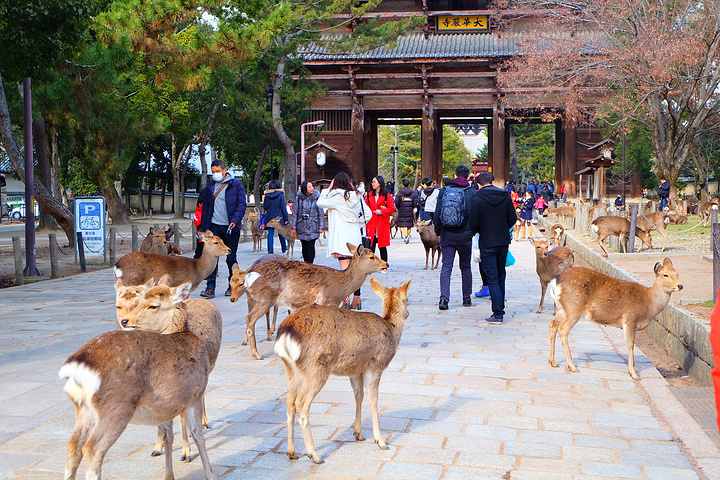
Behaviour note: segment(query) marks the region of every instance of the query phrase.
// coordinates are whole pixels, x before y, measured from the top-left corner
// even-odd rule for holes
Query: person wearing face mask
[[[203,204],[200,226],[200,231],[211,231],[213,235],[220,237],[230,250],[226,258],[229,273],[228,286],[224,296],[231,296],[229,281],[233,266],[237,261],[237,250],[242,222],[246,210],[245,189],[241,182],[228,171],[224,162],[220,160],[214,160],[211,164],[212,179],[203,191],[202,206]],[[206,288],[199,296],[206,298],[214,298],[218,271],[217,267],[206,279]]]

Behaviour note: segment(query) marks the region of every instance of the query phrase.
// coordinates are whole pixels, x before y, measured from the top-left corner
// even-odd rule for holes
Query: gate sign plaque
[[[105,255],[105,231],[106,227],[105,216],[105,201],[104,197],[75,197],[75,232],[82,232],[85,255]]]
[[[437,17],[436,23],[438,32],[449,33],[483,32],[489,31],[489,20],[488,15],[466,15],[452,16],[442,15]]]

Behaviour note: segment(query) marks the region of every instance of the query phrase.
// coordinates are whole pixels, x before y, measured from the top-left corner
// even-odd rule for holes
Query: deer
[[[148,235],[143,240],[140,247],[140,251],[164,254],[181,255],[182,252],[178,244],[169,241],[174,236],[174,226],[169,224],[168,229],[164,231],[160,228],[150,227]]]
[[[567,218],[575,218],[576,212],[575,207],[571,206],[564,206],[562,207],[549,207],[545,210],[544,215],[545,216],[553,214],[557,215],[560,220],[565,223]]]
[[[202,333],[206,336],[213,337],[207,342],[211,345],[210,356],[213,367],[218,354],[222,331],[222,320],[217,310],[212,303],[206,300],[199,301],[189,300],[185,302],[190,306],[188,320],[189,329],[197,334]],[[122,324],[136,308],[140,301],[148,290],[157,285],[172,286],[172,280],[169,274],[164,274],[157,283],[152,279],[143,285],[135,286],[126,286],[120,278],[116,279],[115,285],[116,297],[116,330],[128,330],[127,325]],[[186,423],[184,415],[180,414],[183,445],[180,460],[189,463],[191,459]],[[162,454],[163,446],[162,433],[159,429],[156,445],[150,456],[158,456]],[[158,330],[146,322],[134,327],[141,330],[150,331]],[[202,424],[204,428],[209,429],[209,424],[203,402]],[[158,324],[157,318],[154,325]]]
[[[315,304],[337,306],[349,295],[360,288],[370,273],[387,270],[388,264],[360,244],[357,248],[348,242],[347,246],[353,256],[347,269],[341,271],[329,267],[284,259],[269,260],[258,264],[249,271],[241,281],[231,279],[231,301],[236,301],[243,290],[248,297],[248,305],[252,305],[246,317],[246,341],[250,344],[252,356],[260,361],[263,357],[258,353],[254,332],[255,322],[277,304],[281,304],[293,311],[303,306]]]
[[[635,282],[617,279],[593,270],[582,267],[578,267],[562,272],[550,285],[551,294],[559,308],[549,327],[550,348],[548,361],[553,368],[558,366],[555,360],[555,339],[559,332],[567,362],[567,370],[576,374],[579,370],[573,363],[568,341],[568,334],[573,327],[583,316],[601,325],[610,325],[623,329],[628,352],[628,372],[635,381],[641,379],[634,368],[634,347],[636,332],[645,329],[655,317],[665,309],[669,302],[672,293],[682,290],[683,286],[679,281],[678,274],[669,258],[665,258],[662,263],[657,262],[654,267],[655,281],[650,288]]]
[[[381,450],[389,449],[380,432],[378,409],[378,391],[381,375],[395,355],[400,342],[404,323],[408,316],[407,293],[411,280],[397,288],[386,287],[372,277],[370,281],[373,290],[382,300],[382,315],[365,312],[356,312],[332,306],[310,305],[297,310],[281,323],[274,350],[283,361],[289,384],[287,400],[288,455],[291,460],[298,459],[295,447],[294,426],[296,413],[298,415],[308,456],[316,463],[324,462],[315,449],[309,421],[309,414],[312,402],[323,387],[331,374],[349,377],[355,398],[356,408],[354,427],[354,438],[358,441],[364,441],[361,429],[361,414],[365,374],[372,374],[368,383],[374,440]]]
[[[559,245],[563,243],[564,230],[564,226],[558,223],[553,225],[550,229],[551,237],[554,239],[555,243]]]
[[[399,228],[397,225],[397,221],[399,213],[397,209],[390,215],[389,222],[389,224],[391,232],[392,233],[391,238],[394,239],[397,234],[399,230]],[[327,220],[326,218],[326,225],[328,225]],[[401,234],[401,239],[402,237],[402,232]],[[394,228],[394,233],[393,231]]]
[[[141,285],[152,279],[158,279],[164,274],[169,274],[173,282],[173,287],[184,283],[191,282],[194,291],[200,284],[217,266],[218,258],[230,252],[229,248],[225,245],[221,238],[213,235],[209,230],[208,232],[199,232],[199,239],[204,242],[202,256],[197,259],[178,256],[171,256],[139,251],[127,254],[118,260],[114,267],[115,276],[122,279],[125,285]]]
[[[589,217],[591,220],[597,218],[597,216],[607,216],[607,206],[603,204],[599,204],[589,208],[588,213],[589,211]]]
[[[605,255],[603,256],[607,257],[609,253],[602,242],[610,235],[615,235],[619,237],[621,249],[622,253],[627,253],[627,241],[629,236],[630,226],[630,222],[627,218],[615,216],[600,216],[591,222],[590,228],[597,236],[597,241]],[[645,243],[652,249],[652,238],[650,233],[636,227],[635,236],[641,239],[641,252]]]
[[[425,221],[420,221],[416,223],[416,228],[426,252],[426,264],[424,269],[428,270],[428,260],[430,260],[431,271],[437,268],[442,254],[439,244],[440,238],[435,234],[433,223],[429,220]],[[437,260],[434,259],[437,253]]]
[[[520,217],[521,207],[517,207],[515,208],[517,219],[516,223],[513,226],[513,238],[515,242],[519,241],[521,227],[522,225],[522,220]]]
[[[675,210],[671,210],[667,205],[663,210],[667,217],[667,224],[669,225],[671,224],[676,225],[683,224],[687,223],[687,216],[683,213],[679,211]]]
[[[172,419],[183,413],[201,458],[206,479],[217,480],[209,461],[201,423],[203,396],[212,366],[209,341],[188,329],[187,308],[184,301],[192,290],[190,282],[177,287],[158,286],[148,289],[136,309],[122,323],[125,328],[132,328],[157,315],[161,318],[163,334],[145,331],[110,331],[95,337],[70,356],[60,370],[59,376],[67,380],[64,389],[75,406],[76,413],[74,429],[68,444],[65,471],[65,479],[75,479],[80,462],[85,456],[86,478],[101,478],[102,463],[106,454],[130,423],[156,425],[162,433],[164,450],[171,453],[173,437]],[[165,455],[165,479],[173,479],[172,454]],[[132,319],[134,313],[138,313],[137,321]],[[139,311],[151,313],[139,315]]]
[[[711,219],[712,213],[713,210],[717,211],[719,207],[717,200],[713,199],[715,200],[703,203],[698,212],[703,227],[707,227]]]
[[[253,252],[262,250],[262,241],[263,231],[258,227],[260,226],[259,219],[259,215],[257,211],[252,212],[248,215],[248,219],[250,226],[251,232],[253,240]]]
[[[536,313],[542,313],[544,306],[544,300],[548,284],[561,272],[573,268],[574,262],[574,254],[570,248],[563,246],[558,246],[549,251],[549,247],[555,243],[555,238],[551,237],[546,240],[533,239],[531,236],[529,239],[535,249],[536,261],[536,272],[539,278],[541,286],[541,297],[539,306]],[[555,305],[555,313],[557,309]]]
[[[652,230],[656,230],[663,236],[664,242],[661,252],[665,252],[666,250],[668,234],[667,235],[666,227],[669,221],[666,212],[660,211],[644,214],[638,214],[636,224],[637,228],[642,230],[647,233],[649,238]],[[653,248],[651,238],[647,243],[649,248]]]
[[[277,217],[267,222],[267,227],[273,228],[281,235],[286,239],[287,243],[287,247],[286,258],[293,258],[294,252],[295,237],[292,236],[292,230],[291,223],[289,223],[285,226],[280,225],[280,217]]]

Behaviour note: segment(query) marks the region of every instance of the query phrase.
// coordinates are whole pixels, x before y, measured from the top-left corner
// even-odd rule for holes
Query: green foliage
[[[520,124],[510,127],[515,129],[516,139],[516,154],[520,178],[541,181],[547,178],[552,181],[555,177],[554,169],[555,165],[554,124],[531,124],[527,125]]]
[[[453,178],[456,167],[460,165],[467,165],[472,171],[471,162],[472,153],[466,146],[455,129],[447,125],[443,125],[443,175]]]

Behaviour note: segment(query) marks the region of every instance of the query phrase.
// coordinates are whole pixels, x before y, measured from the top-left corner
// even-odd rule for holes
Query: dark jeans
[[[426,210],[425,214],[426,220],[430,220],[431,222],[433,221],[434,213],[435,212],[427,212]]]
[[[315,253],[315,244],[316,240],[315,239],[311,240],[300,240],[302,248],[302,256],[304,261],[308,263],[314,263]]]
[[[662,211],[663,209],[669,202],[668,198],[661,198],[659,202],[658,209],[658,211]]]
[[[228,225],[223,226],[211,223],[210,230],[215,236],[219,236],[230,250],[226,257],[226,262],[229,270],[228,283],[230,278],[232,275],[232,267],[237,261],[237,251],[240,235],[240,228],[229,235],[227,233]],[[218,267],[206,278],[207,282],[207,288],[212,288],[213,290],[216,286],[216,280],[218,272]]]
[[[508,250],[508,245],[485,248],[480,250],[481,254],[481,264],[487,280],[490,293],[493,315],[497,318],[501,318],[504,316],[505,296],[506,263]]]
[[[267,239],[268,253],[270,254],[274,253],[274,235],[275,229],[273,228],[267,227]],[[281,247],[283,254],[287,250],[287,246],[285,238],[281,235],[278,235],[280,241]]]
[[[440,275],[440,300],[449,300],[451,277],[456,251],[458,255],[462,282],[462,293],[463,301],[469,301],[472,293],[472,274],[471,270],[472,252],[472,240],[462,241],[453,241],[440,238],[440,246],[442,254],[442,265]]]

